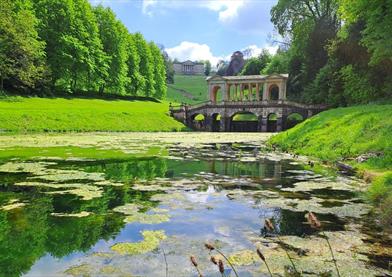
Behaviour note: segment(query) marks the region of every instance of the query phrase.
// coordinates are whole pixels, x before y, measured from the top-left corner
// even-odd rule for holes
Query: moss
[[[231,263],[235,266],[241,266],[250,265],[260,261],[255,251],[247,250],[241,250],[243,251],[236,252],[231,254],[228,258]]]
[[[64,273],[71,275],[75,277],[88,277],[92,276],[91,271],[92,273],[92,268],[90,265],[86,264],[82,264],[80,265],[74,266],[66,270]]]
[[[149,214],[137,213],[126,217],[124,220],[125,222],[129,223],[136,222],[146,224],[157,224],[169,221],[170,220],[170,216],[166,214]]]
[[[127,223],[129,223],[136,222],[146,224],[158,224],[164,222],[166,222],[170,220],[170,216],[167,214],[167,210],[161,209],[151,209],[152,214],[147,213],[139,212],[140,207],[136,204],[128,203],[128,204],[114,208],[113,210],[124,214],[128,216],[123,220]]]
[[[157,231],[142,231],[143,240],[139,242],[131,243],[130,242],[118,243],[112,246],[110,249],[122,255],[136,255],[145,253],[150,252],[156,249],[159,245],[161,241],[167,238],[163,230]]]

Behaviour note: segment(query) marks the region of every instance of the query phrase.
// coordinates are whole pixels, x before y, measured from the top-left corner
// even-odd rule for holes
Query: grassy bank
[[[180,123],[176,121],[168,115],[168,102],[159,103],[150,101],[139,101],[87,99],[74,98],[70,99],[58,98],[42,98],[34,97],[30,98],[18,97],[0,98],[0,131],[21,133],[26,132],[58,132],[73,131],[77,132],[96,131],[176,131],[181,130],[185,127]]]
[[[205,76],[193,76],[179,75],[175,75],[174,79],[175,83],[173,84],[169,84],[168,87],[167,97],[168,101],[179,103],[184,102],[192,104],[200,102],[207,101],[208,97],[207,90],[208,92],[207,84]]]
[[[356,169],[359,175],[372,182],[372,186],[369,189],[369,198],[380,207],[383,212],[384,220],[391,224],[392,222],[391,211],[392,203],[392,105],[367,105],[345,108],[341,108],[329,110],[309,119],[293,128],[285,132],[279,134],[270,139],[269,143],[277,145],[284,150],[304,155],[315,157],[323,161],[334,163],[339,160],[350,165]]]

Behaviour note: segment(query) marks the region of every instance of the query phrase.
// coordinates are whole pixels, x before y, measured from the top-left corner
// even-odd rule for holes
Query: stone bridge
[[[286,100],[286,89],[287,75],[274,75],[265,76],[261,75],[249,76],[234,76],[226,77],[216,76],[208,78],[209,92],[210,101],[192,106],[184,104],[176,107],[171,106],[170,109],[171,116],[182,122],[187,126],[195,130],[203,131],[228,132],[278,132],[292,127],[299,122],[316,114],[326,109],[326,106],[318,105],[306,105]],[[221,91],[221,95],[217,94]]]

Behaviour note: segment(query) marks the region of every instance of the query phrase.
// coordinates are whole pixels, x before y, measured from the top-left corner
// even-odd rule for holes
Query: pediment
[[[222,76],[218,75],[214,75],[214,76],[209,77],[206,79],[208,82],[213,81],[223,81],[226,79]]]

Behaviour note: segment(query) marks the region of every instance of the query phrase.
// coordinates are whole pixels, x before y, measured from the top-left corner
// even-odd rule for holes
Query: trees
[[[14,86],[20,86],[32,88],[37,84],[43,76],[45,68],[44,65],[44,43],[40,41],[36,30],[37,20],[34,14],[30,8],[30,3],[26,1],[21,1],[1,0],[0,5],[0,90],[3,90],[4,82]]]
[[[208,60],[207,59],[204,63],[204,72],[205,76],[209,76],[211,72],[211,62]]]
[[[166,84],[166,80],[165,63],[164,58],[161,51],[158,46],[154,43],[150,41],[149,45],[151,53],[153,60],[153,77],[155,82],[154,83],[154,92],[153,96],[158,99],[162,99],[165,98],[167,89]]]
[[[268,64],[271,60],[271,56],[267,50],[263,49],[262,53],[257,57],[251,58],[248,59],[245,65],[240,74],[241,75],[258,75]]]
[[[140,85],[137,89],[136,93],[139,95],[144,95],[148,97],[152,97],[155,93],[155,87],[153,63],[153,59],[150,48],[141,33],[137,33],[133,36],[135,42],[137,53],[140,58],[139,65],[139,69],[141,76],[140,81]]]
[[[126,62],[128,57],[127,48],[127,29],[116,17],[112,10],[100,5],[94,8],[94,13],[97,19],[100,38],[102,42],[104,52],[108,58],[108,74],[104,75],[104,80],[99,90],[102,94],[106,88],[111,93],[124,94],[127,81],[127,77],[128,67]]]
[[[0,3],[1,12],[0,17],[0,90],[6,83],[7,89],[24,87],[29,89],[28,93],[34,93],[34,87],[40,84],[40,91],[49,89],[52,95],[65,92],[72,93],[104,93],[164,97],[166,89],[165,85],[166,73],[165,62],[159,49],[152,44],[148,44],[141,34],[130,34],[127,29],[116,17],[112,10],[100,6],[92,7],[88,0],[19,0],[15,1],[3,0]]]

